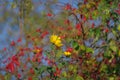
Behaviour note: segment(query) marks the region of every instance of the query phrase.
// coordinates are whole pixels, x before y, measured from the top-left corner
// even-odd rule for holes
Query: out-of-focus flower
[[[50,42],[54,44],[58,47],[61,47],[63,45],[61,41],[61,38],[60,37],[56,35],[52,35],[51,37],[50,35]]]
[[[65,51],[64,54],[66,56],[70,56],[72,54],[68,51]]]
[[[36,48],[32,51],[35,53],[41,53],[42,52],[42,48]]]
[[[56,39],[57,41],[58,36],[56,35],[52,35],[50,38],[50,42],[55,43]]]
[[[33,52],[35,53],[39,53],[41,51],[38,49],[34,49]]]

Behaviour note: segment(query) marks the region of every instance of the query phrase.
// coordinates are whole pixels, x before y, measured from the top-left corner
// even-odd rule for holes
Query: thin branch
[[[84,42],[85,38],[85,32],[82,24],[81,23],[81,22],[77,16],[76,14],[72,13],[73,16],[74,14],[74,16],[81,25],[82,33],[82,37],[84,45],[86,44]]]

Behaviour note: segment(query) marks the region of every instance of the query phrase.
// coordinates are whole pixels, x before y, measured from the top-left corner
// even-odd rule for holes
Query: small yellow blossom
[[[50,42],[54,43],[57,39],[59,37],[56,35],[52,35],[50,38]]]
[[[33,51],[34,53],[38,53],[42,51],[38,49],[34,49]]]
[[[65,56],[70,56],[72,54],[70,52],[66,51],[64,53]]]
[[[61,41],[61,38],[60,37],[56,35],[52,35],[50,38],[50,42],[54,44],[58,47],[61,47],[63,45]]]

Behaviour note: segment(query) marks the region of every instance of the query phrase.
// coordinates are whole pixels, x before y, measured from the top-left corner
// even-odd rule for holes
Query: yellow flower
[[[61,42],[61,40],[56,40],[56,42],[54,44],[59,47],[63,45]]]
[[[36,53],[40,53],[42,51],[39,49],[34,49],[33,51],[36,55]]]
[[[66,51],[64,53],[65,56],[70,56],[72,54],[70,52]]]
[[[56,35],[52,35],[50,38],[50,42],[54,44],[58,47],[61,47],[63,45],[61,41],[61,38],[60,37]]]
[[[50,38],[50,42],[54,43],[57,39],[59,37],[56,35],[52,35]]]

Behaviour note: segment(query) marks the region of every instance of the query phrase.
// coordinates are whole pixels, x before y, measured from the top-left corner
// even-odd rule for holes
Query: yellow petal
[[[55,35],[52,35],[50,38],[50,42],[54,43],[57,39],[59,37]]]
[[[70,56],[72,54],[70,52],[66,52],[65,50],[64,55],[66,56]]]
[[[63,45],[61,41],[62,40],[56,40],[55,45],[59,47]]]

